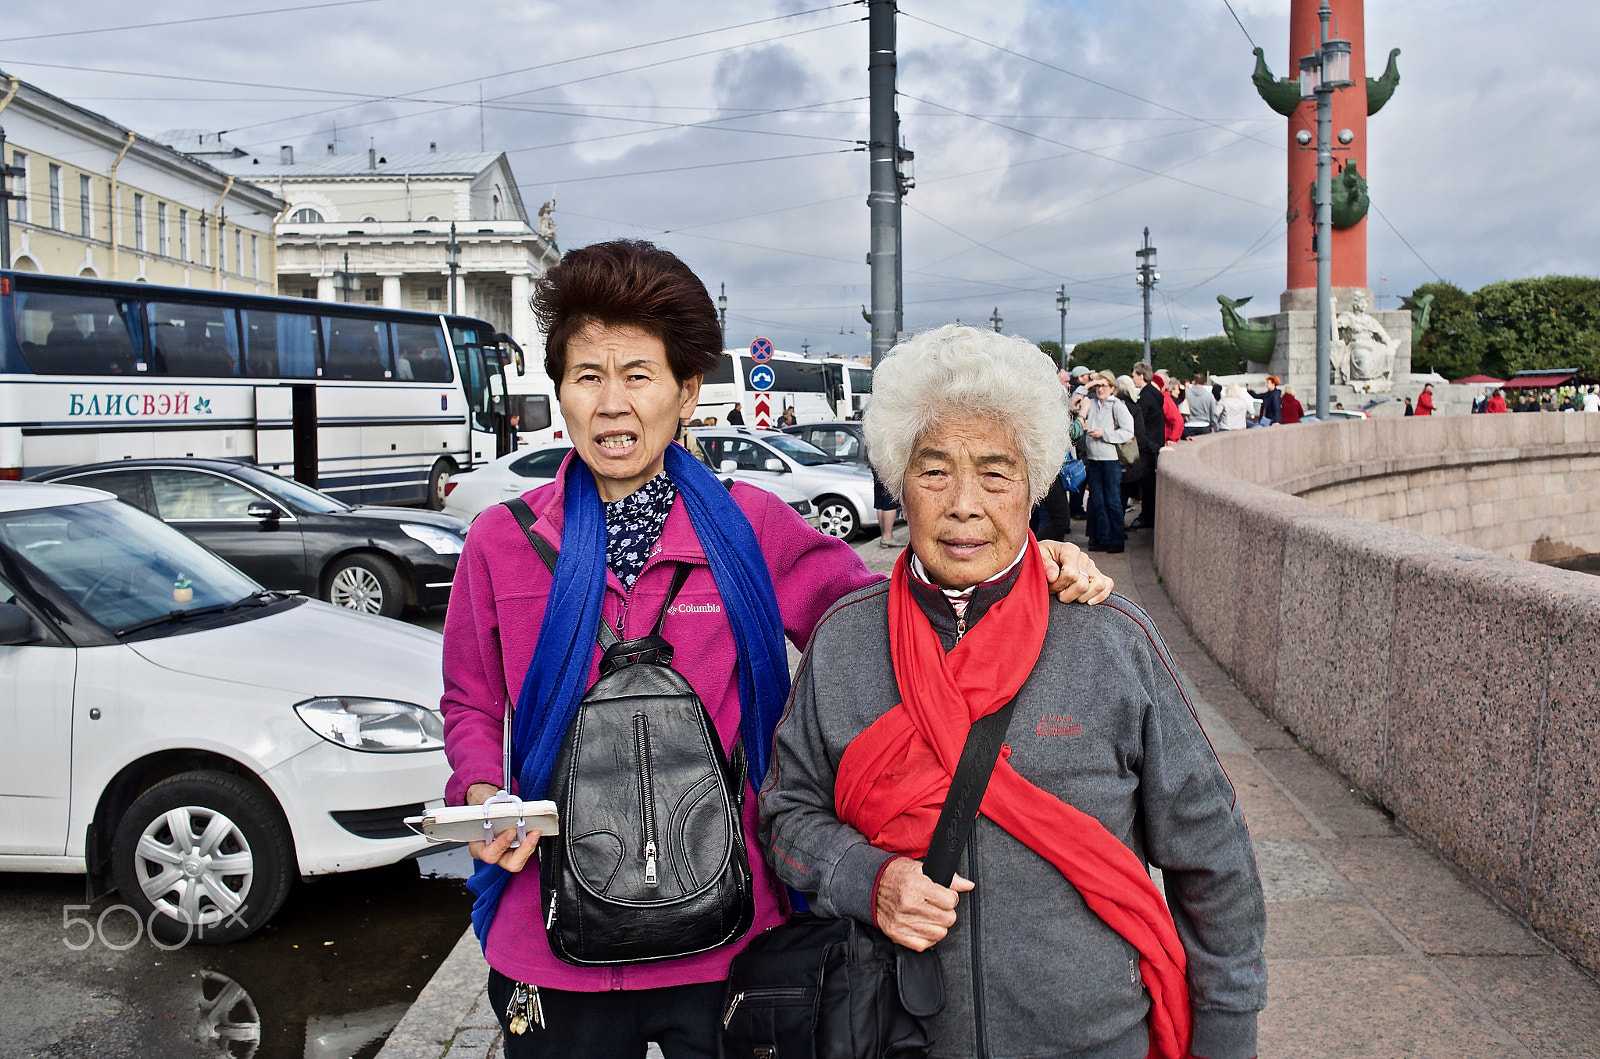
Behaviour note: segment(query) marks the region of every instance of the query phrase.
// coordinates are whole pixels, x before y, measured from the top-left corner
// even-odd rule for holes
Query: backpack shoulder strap
[[[503,506],[509,509],[547,569],[554,575],[559,554],[553,546],[535,531],[534,525],[538,517],[523,498],[519,496],[503,502]],[[619,638],[603,618],[599,621],[596,639],[603,652],[619,642]]]
[[[676,562],[673,577],[666,597],[651,634],[659,637],[665,617],[685,583],[692,569],[690,564],[683,562]]]

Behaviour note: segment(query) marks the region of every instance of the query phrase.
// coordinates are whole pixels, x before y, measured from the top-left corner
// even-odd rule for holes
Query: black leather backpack
[[[599,678],[582,699],[559,752],[549,794],[561,817],[561,833],[539,847],[546,933],[555,956],[580,967],[671,959],[708,951],[744,936],[754,919],[753,886],[741,821],[747,767],[741,741],[736,740],[730,762],[700,699],[683,676],[671,668],[673,647],[659,635],[664,616],[688,576],[690,566],[678,563],[663,611],[649,635],[622,642],[602,619],[597,638],[603,650]],[[533,531],[533,511],[519,498],[506,503],[552,573],[556,551]]]

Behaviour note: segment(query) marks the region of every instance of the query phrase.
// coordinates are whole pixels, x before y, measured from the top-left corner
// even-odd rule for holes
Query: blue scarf
[[[539,635],[513,715],[512,767],[522,799],[542,799],[547,793],[560,747],[586,688],[595,650],[606,576],[606,529],[603,507],[592,472],[579,459],[572,459],[567,475],[561,547]],[[783,626],[769,570],[752,526],[724,485],[698,460],[675,442],[665,452],[665,470],[684,502],[697,537],[705,553],[736,641],[742,737],[753,783],[760,784],[768,766],[773,735],[790,690]],[[480,861],[467,885],[476,898],[471,921],[480,943],[487,947],[489,929],[511,872]]]

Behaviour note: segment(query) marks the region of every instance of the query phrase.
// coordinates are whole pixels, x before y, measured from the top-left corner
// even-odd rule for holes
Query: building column
[[[380,274],[382,289],[382,304],[385,308],[402,309],[401,277],[397,274]]]
[[[331,302],[337,301],[337,293],[334,286],[334,278],[329,275],[317,277],[317,300]]]
[[[529,349],[534,329],[531,301],[531,276],[520,273],[512,273],[511,281],[510,335],[515,342],[525,350]]]

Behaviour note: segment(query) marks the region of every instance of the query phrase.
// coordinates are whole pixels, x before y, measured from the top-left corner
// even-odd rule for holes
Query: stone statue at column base
[[[1391,339],[1385,328],[1369,311],[1370,305],[1365,291],[1357,290],[1352,297],[1352,309],[1337,313],[1331,344],[1332,377],[1334,383],[1351,385],[1354,389],[1372,392],[1388,392],[1393,388],[1395,360],[1400,351],[1400,340]]]

